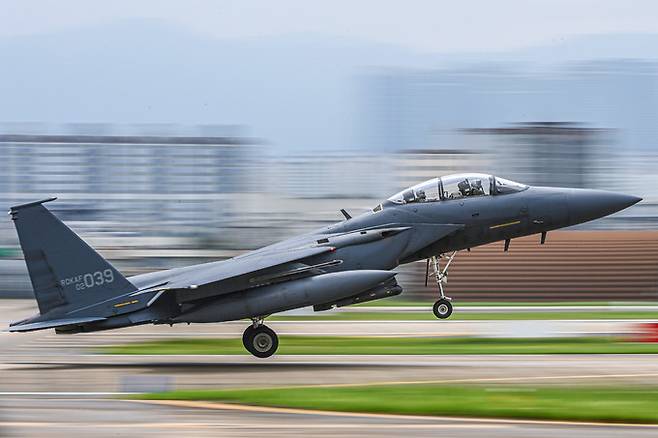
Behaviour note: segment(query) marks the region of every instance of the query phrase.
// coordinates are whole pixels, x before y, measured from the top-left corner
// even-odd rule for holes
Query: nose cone
[[[604,217],[629,207],[639,202],[642,198],[634,196],[599,190],[577,189],[573,189],[568,196],[568,202],[570,218],[572,223],[580,223]]]

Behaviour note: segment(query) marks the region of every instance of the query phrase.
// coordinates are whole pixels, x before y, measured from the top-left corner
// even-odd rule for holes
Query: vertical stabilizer
[[[12,207],[10,213],[16,228],[41,315],[60,307],[65,311],[96,303],[109,298],[136,290],[134,286],[106,260],[101,256],[47,209],[42,204],[57,198],[52,198],[44,200]]]

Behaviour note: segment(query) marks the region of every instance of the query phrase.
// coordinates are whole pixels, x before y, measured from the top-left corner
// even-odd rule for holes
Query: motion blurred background
[[[74,1],[4,1],[0,7],[0,204],[5,207],[53,195],[61,199],[51,208],[127,275],[226,258],[341,219],[340,207],[358,215],[401,188],[437,176],[462,171],[488,172],[529,184],[597,188],[642,196],[645,201],[617,215],[549,237],[547,246],[538,249],[536,239],[513,242],[510,254],[503,254],[501,245],[479,249],[455,262],[450,292],[458,300],[658,300],[657,194],[658,134],[658,7],[654,2],[574,1],[529,2],[337,1],[322,3],[285,0],[274,3],[251,1],[154,1],[93,3]],[[10,218],[0,223],[0,297],[29,297],[32,291]],[[422,286],[424,265],[401,267],[405,296],[414,300],[433,293]]]
[[[303,309],[270,316],[266,322],[282,336],[276,356],[263,360],[250,356],[240,340],[247,322],[138,327],[65,336],[46,330],[21,335],[2,331],[9,323],[37,312],[32,289],[11,219],[0,220],[0,436],[186,437],[191,436],[381,436],[540,437],[589,436],[658,437],[658,2],[650,0],[403,0],[276,0],[0,0],[0,208],[54,196],[60,199],[47,206],[127,275],[227,258],[343,219],[341,207],[356,216],[407,186],[455,172],[486,172],[527,184],[603,189],[643,197],[643,201],[617,214],[567,230],[551,232],[544,246],[537,235],[513,240],[508,253],[501,242],[460,253],[451,266],[447,294],[454,298],[455,312],[449,320],[436,320],[429,307],[438,292],[424,286],[425,263],[401,265],[397,279],[405,291],[397,298],[322,312]],[[284,411],[256,406],[327,410],[334,413]],[[136,403],[132,397],[165,399],[164,404]],[[570,424],[554,420],[648,424]],[[479,417],[533,420],[492,421]],[[356,412],[408,415],[373,416]]]

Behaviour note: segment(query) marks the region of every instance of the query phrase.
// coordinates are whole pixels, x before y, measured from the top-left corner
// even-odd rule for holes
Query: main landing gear
[[[453,310],[450,297],[445,296],[443,284],[447,284],[448,269],[458,251],[455,251],[448,256],[441,254],[438,256],[434,256],[427,260],[425,285],[427,286],[428,279],[431,275],[435,277],[440,297],[433,305],[433,312],[436,317],[440,319],[445,319],[451,316]],[[440,266],[440,260],[444,258],[448,260],[442,270]],[[432,266],[432,274],[429,273],[430,265]]]
[[[272,356],[276,351],[278,347],[278,337],[274,331],[263,324],[263,318],[253,318],[253,325],[251,325],[244,331],[242,340],[245,347],[251,354],[259,358],[266,358]]]

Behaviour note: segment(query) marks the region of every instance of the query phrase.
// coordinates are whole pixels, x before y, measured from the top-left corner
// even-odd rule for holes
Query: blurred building
[[[483,129],[538,121],[556,122],[571,121],[588,127],[613,129],[617,132],[615,140],[619,147],[628,150],[652,150],[658,143],[658,68],[655,62],[634,60],[611,60],[607,61],[584,61],[555,66],[547,66],[516,64],[490,64],[448,69],[426,70],[394,69],[376,71],[361,79],[361,144],[371,150],[384,151],[455,147],[454,132],[463,129]]]
[[[454,173],[481,171],[487,173],[490,167],[490,159],[488,155],[478,150],[462,148],[458,149],[413,149],[392,154],[392,166],[399,187],[396,191],[416,184],[425,180]]]
[[[563,122],[532,122],[516,124],[499,128],[478,128],[461,130],[466,135],[475,137],[467,142],[476,145],[491,158],[490,171],[528,184],[541,186],[592,187],[592,181],[598,168],[598,159],[611,149],[612,133],[609,129],[592,128],[573,123]]]
[[[390,154],[380,154],[373,152],[358,152],[346,150],[327,151],[276,155],[270,157],[270,169],[268,173],[270,180],[268,186],[273,192],[285,194],[292,197],[307,198],[379,198],[397,188],[397,182],[391,166],[392,160]]]
[[[129,274],[176,264],[168,258],[185,256],[185,248],[203,248],[213,244],[220,247],[223,238],[235,246],[236,239],[229,233],[217,234],[217,230],[227,230],[237,221],[235,211],[250,210],[246,203],[252,202],[256,186],[253,180],[257,145],[246,137],[123,134],[109,125],[82,125],[67,129],[75,131],[64,134],[13,134],[0,134],[0,201],[5,207],[57,195],[60,200],[51,206],[60,218],[66,221],[87,240]],[[8,293],[23,292],[30,289],[24,264],[17,260],[21,257],[13,224],[8,220],[0,223],[0,289]],[[30,126],[12,126],[16,130],[29,131]],[[203,255],[195,252],[196,259]]]
[[[356,215],[372,208],[385,198],[399,189],[390,154],[361,153],[350,151],[328,151],[316,153],[277,154],[270,152],[257,157],[257,167],[247,170],[258,183],[258,190],[250,196],[252,200],[249,210],[240,210],[241,222],[234,225],[249,227],[248,232],[239,233],[242,240],[239,248],[253,249],[344,219],[339,210],[343,208]]]
[[[243,169],[251,164],[247,141],[239,138],[213,137],[89,135],[16,135],[0,135],[0,171],[3,177],[0,183],[0,195],[5,203],[15,204],[56,194],[62,198],[56,208],[64,210],[75,210],[76,218],[88,221],[118,221],[137,224],[143,223],[164,224],[171,222],[188,223],[195,226],[209,219],[212,223],[218,221],[233,208],[230,198],[218,203],[218,194],[223,195],[253,191],[253,186]]]

